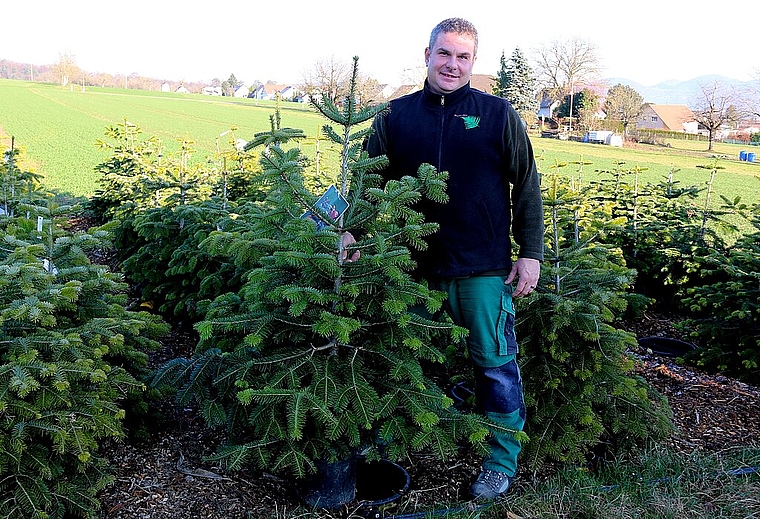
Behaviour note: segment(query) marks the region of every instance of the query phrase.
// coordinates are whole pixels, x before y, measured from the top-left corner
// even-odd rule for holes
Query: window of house
[[[656,116],[652,116],[651,119],[652,122],[658,122],[658,117]]]

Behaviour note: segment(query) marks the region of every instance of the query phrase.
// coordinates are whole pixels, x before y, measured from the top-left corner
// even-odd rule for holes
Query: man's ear
[[[430,48],[426,46],[424,56],[425,54],[425,62],[426,66],[429,65],[430,52]]]

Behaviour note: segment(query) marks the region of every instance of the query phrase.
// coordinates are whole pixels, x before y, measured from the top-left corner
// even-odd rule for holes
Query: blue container
[[[747,153],[745,150],[741,150],[739,154],[739,160],[742,161],[746,161],[747,159]]]
[[[755,162],[755,159],[756,155],[754,152],[751,152],[747,153],[747,161],[750,162]]]

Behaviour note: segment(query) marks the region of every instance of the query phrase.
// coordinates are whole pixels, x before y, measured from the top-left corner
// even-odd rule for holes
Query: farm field
[[[80,196],[92,194],[97,187],[97,176],[93,168],[107,158],[108,152],[97,148],[96,142],[104,137],[104,128],[128,121],[138,126],[146,137],[154,136],[161,139],[169,151],[179,149],[178,140],[185,138],[194,140],[195,161],[214,157],[218,138],[221,146],[228,146],[229,136],[219,136],[235,126],[235,136],[248,140],[256,133],[270,129],[270,116],[274,111],[274,102],[235,98],[90,87],[82,91],[81,87],[63,88],[57,85],[8,80],[0,80],[0,130],[5,148],[9,147],[9,137],[14,136],[16,145],[25,151],[26,167],[44,175],[46,186]],[[282,103],[282,125],[301,128],[308,137],[315,137],[323,121],[319,115],[296,103]]]
[[[214,160],[218,144],[228,146],[229,137],[221,135],[234,127],[236,137],[248,140],[256,133],[269,130],[275,102],[233,98],[106,88],[73,86],[64,88],[57,85],[0,79],[0,133],[7,148],[10,135],[25,152],[25,167],[44,175],[47,187],[80,196],[90,196],[97,187],[98,175],[93,168],[107,158],[107,152],[97,148],[96,142],[104,137],[104,128],[128,121],[139,126],[145,137],[154,136],[161,139],[169,151],[177,150],[179,140],[186,138],[194,141],[195,160]],[[732,198],[738,196],[750,203],[760,200],[760,164],[738,160],[740,151],[747,148],[739,145],[716,143],[714,151],[706,152],[707,142],[670,140],[667,146],[627,145],[623,148],[544,138],[534,135],[532,140],[540,171],[547,172],[559,163],[568,163],[562,169],[563,173],[577,175],[581,167],[577,162],[587,162],[582,167],[583,178],[587,180],[610,176],[604,171],[639,169],[641,182],[659,182],[672,171],[681,188],[693,185],[703,187],[710,177],[710,170],[697,167],[711,164],[717,155],[721,168],[715,178],[713,204],[720,204],[720,195]],[[303,129],[309,141],[303,145],[307,154],[325,120],[313,110],[297,103],[281,103],[282,126]]]

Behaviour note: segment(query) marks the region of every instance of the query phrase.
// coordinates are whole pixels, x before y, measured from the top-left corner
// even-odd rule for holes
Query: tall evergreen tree
[[[539,106],[537,83],[530,66],[527,60],[518,47],[514,51],[508,62],[503,52],[500,61],[500,69],[497,75],[493,93],[508,100],[525,121],[530,124],[535,121]]]

